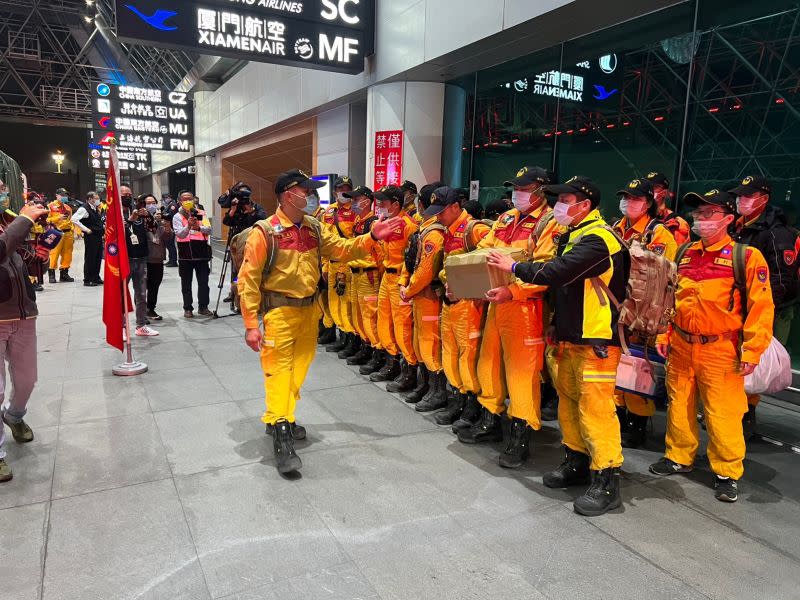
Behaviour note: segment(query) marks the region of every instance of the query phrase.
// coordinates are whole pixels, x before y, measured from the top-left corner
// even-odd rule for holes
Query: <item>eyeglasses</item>
[[[690,215],[693,219],[708,219],[712,218],[716,214],[725,214],[725,211],[720,210],[708,209],[699,209],[691,212]]]

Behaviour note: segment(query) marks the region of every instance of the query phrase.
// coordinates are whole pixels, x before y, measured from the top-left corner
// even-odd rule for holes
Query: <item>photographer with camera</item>
[[[125,224],[125,232],[130,270],[130,278],[133,285],[136,322],[135,335],[142,337],[159,336],[158,332],[148,327],[147,313],[147,260],[149,252],[148,231],[152,226],[153,219],[145,208],[144,197],[140,196],[135,202],[130,188],[126,186],[120,186],[121,199]]]
[[[223,218],[223,224],[229,228],[228,237],[229,241],[234,236],[259,221],[268,218],[265,210],[259,205],[254,203],[251,198],[252,192],[250,186],[240,180],[218,198],[218,202],[221,207],[229,210]],[[237,273],[231,268],[230,278],[231,284],[235,282]],[[223,302],[231,302],[233,298],[233,287]]]
[[[211,226],[205,212],[197,209],[194,194],[189,191],[184,191],[179,194],[180,208],[174,217],[172,223],[178,249],[179,272],[185,318],[194,318],[192,286],[193,274],[195,274],[198,282],[198,294],[199,314],[205,316],[214,316],[208,307],[210,292],[208,282],[210,272],[211,248],[209,241]]]

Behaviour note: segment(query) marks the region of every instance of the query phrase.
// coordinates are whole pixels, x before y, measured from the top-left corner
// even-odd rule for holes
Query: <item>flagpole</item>
[[[129,310],[130,312],[127,278],[120,277],[120,290],[123,300],[123,312],[126,352],[126,361],[113,367],[111,372],[117,376],[134,376],[142,374],[148,371],[148,366],[144,363],[133,359],[129,318]],[[115,178],[117,189],[113,192],[117,195],[114,209],[122,212],[120,201],[119,185],[120,179],[116,146],[116,139],[112,138],[109,142],[111,158],[110,166],[114,169]]]

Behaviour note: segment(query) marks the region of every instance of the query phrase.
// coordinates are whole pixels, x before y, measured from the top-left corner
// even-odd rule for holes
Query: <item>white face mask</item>
[[[574,218],[568,214],[573,205],[569,205],[562,202],[557,202],[554,207],[553,212],[553,217],[556,221],[558,223],[563,226],[567,226],[571,225]]]
[[[349,198],[345,197],[343,192],[338,192],[337,191],[336,196],[337,203],[344,204],[350,204],[351,202],[351,198]]]
[[[382,207],[378,207],[376,210],[377,217],[378,216],[384,219],[385,219],[389,218],[390,214],[388,209]]]
[[[525,191],[512,191],[512,203],[515,208],[522,213],[527,213],[530,209],[532,204],[531,199],[532,193]]]
[[[767,201],[760,197],[756,198],[742,197],[737,197],[736,201],[737,211],[740,214],[746,217],[752,214],[761,208]]]
[[[720,221],[696,219],[692,226],[692,231],[703,239],[708,239],[713,237],[718,234],[723,227],[727,226],[727,221],[724,220]]]
[[[646,211],[646,203],[635,201],[632,202],[629,198],[623,197],[620,199],[619,208],[621,213],[628,218],[631,223],[635,223]]]

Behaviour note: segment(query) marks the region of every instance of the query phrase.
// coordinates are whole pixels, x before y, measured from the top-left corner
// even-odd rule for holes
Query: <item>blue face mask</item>
[[[320,201],[318,197],[312,195],[306,197],[306,207],[304,208],[304,212],[309,215],[313,216],[318,209],[320,205]]]

